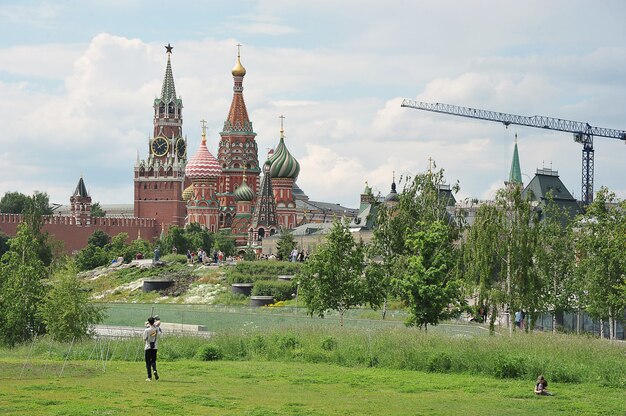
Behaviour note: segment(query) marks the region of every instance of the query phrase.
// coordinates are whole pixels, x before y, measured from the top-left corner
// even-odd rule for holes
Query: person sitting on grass
[[[548,392],[547,388],[548,384],[543,375],[540,375],[537,380],[535,387],[534,392],[537,395],[542,395],[551,396],[552,394]]]

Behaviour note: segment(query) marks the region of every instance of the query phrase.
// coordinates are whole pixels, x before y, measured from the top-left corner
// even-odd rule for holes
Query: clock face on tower
[[[186,154],[186,145],[185,140],[181,137],[176,141],[175,148],[178,158],[183,158]]]
[[[159,136],[154,139],[151,144],[151,149],[152,153],[156,156],[162,156],[166,155],[169,149],[169,143],[167,139],[165,137]]]

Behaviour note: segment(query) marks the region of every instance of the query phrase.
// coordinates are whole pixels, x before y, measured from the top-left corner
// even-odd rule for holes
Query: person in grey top
[[[143,339],[145,343],[144,349],[145,353],[145,360],[148,379],[147,377],[146,381],[152,381],[152,373],[153,371],[155,380],[159,379],[156,366],[158,343],[159,328],[155,326],[155,319],[151,316],[148,320],[147,326],[143,334]]]

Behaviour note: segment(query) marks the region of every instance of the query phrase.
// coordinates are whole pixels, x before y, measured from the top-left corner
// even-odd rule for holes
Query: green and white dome
[[[241,185],[235,190],[233,194],[235,201],[250,202],[254,199],[254,193],[252,189],[248,186],[246,181],[246,177],[244,175]]]
[[[286,147],[284,140],[283,130],[281,128],[281,133],[280,142],[269,160],[271,164],[270,174],[272,178],[282,178],[297,179],[300,170],[300,166],[298,162],[290,153]]]

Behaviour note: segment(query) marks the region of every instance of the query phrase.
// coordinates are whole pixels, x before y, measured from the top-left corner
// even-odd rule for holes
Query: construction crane
[[[524,116],[439,103],[428,103],[404,99],[401,106],[420,110],[503,123],[507,127],[511,124],[573,133],[575,142],[582,144],[582,186],[581,199],[584,206],[588,205],[593,201],[594,159],[593,136],[612,138],[626,142],[626,131],[598,127],[594,127],[587,123],[560,119],[543,116]]]

